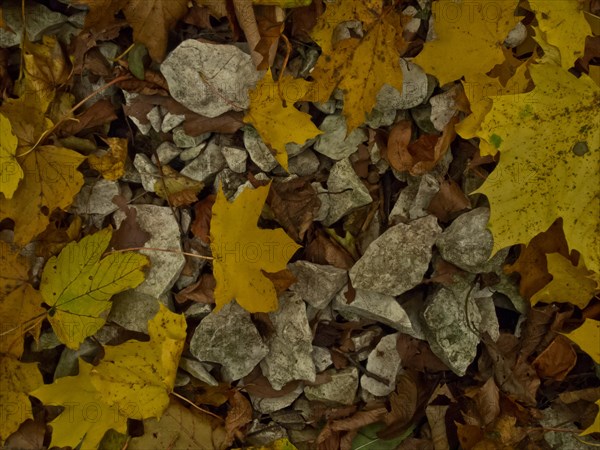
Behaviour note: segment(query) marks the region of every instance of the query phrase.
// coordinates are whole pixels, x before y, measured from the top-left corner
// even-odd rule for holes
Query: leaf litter
[[[18,1],[0,9],[0,72],[3,76],[0,110],[0,311],[4,319],[0,339],[2,420],[0,439],[12,449],[30,427],[50,425],[44,442],[60,447],[105,448],[301,449],[578,448],[600,436],[598,388],[598,199],[597,72],[592,33],[599,11],[594,2],[498,2],[493,5],[450,2],[318,1],[151,2],[85,1],[26,4],[23,17]],[[78,413],[83,400],[93,403],[97,418]],[[65,373],[65,360],[75,361],[78,371]],[[134,429],[129,419],[143,421],[143,431]]]

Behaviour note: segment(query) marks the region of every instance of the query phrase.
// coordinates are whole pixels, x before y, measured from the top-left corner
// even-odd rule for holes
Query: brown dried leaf
[[[119,228],[113,232],[111,244],[114,249],[123,249],[144,247],[143,246],[151,237],[150,233],[142,230],[137,222],[137,209],[128,207],[127,200],[123,197],[117,194],[112,200],[119,208],[123,212],[126,214],[126,218],[122,221]]]
[[[81,131],[103,125],[117,119],[115,108],[109,100],[101,99],[95,103],[81,114],[75,117],[76,120],[69,120],[61,123],[59,127],[60,133],[63,136],[68,136],[77,134]]]
[[[212,208],[216,199],[216,195],[212,194],[194,204],[194,211],[195,217],[192,223],[191,228],[192,233],[202,241],[207,244],[210,242],[210,223],[212,215]]]
[[[273,284],[278,296],[284,292],[292,285],[298,281],[291,271],[285,268],[284,270],[272,273],[266,272],[262,272]]]
[[[349,253],[339,244],[330,238],[322,229],[316,230],[316,236],[305,246],[305,252],[306,260],[317,264],[330,265],[347,270],[348,270],[353,266],[355,261]]]
[[[559,381],[564,380],[568,374],[574,367],[577,362],[577,355],[571,342],[566,338],[559,334],[537,357],[532,363],[537,372],[538,376],[542,378],[550,378]]]
[[[250,374],[243,378],[243,382],[244,390],[253,396],[263,398],[277,398],[290,393],[296,389],[300,382],[298,381],[292,381],[283,386],[281,390],[274,390],[268,380],[261,372],[259,367],[256,367]]]
[[[189,300],[205,304],[215,304],[214,294],[214,290],[216,286],[216,282],[212,274],[202,274],[198,281],[182,289],[179,293],[175,294],[175,298],[178,303],[183,303]]]
[[[406,334],[399,334],[397,341],[397,350],[401,359],[403,367],[410,368],[417,371],[434,372],[449,370],[447,366],[432,352],[427,342],[415,338]]]
[[[427,210],[438,218],[441,222],[448,222],[451,218],[452,214],[472,207],[469,199],[454,180],[450,179],[446,179],[440,183],[440,188],[438,192],[433,198],[428,206]]]
[[[473,399],[475,406],[475,412],[480,420],[480,426],[484,427],[494,422],[499,415],[500,415],[499,390],[493,378],[489,378],[483,386],[476,388],[470,388],[465,391],[465,395]]]
[[[418,395],[416,383],[410,373],[405,371],[400,375],[395,391],[389,396],[390,402],[391,412],[384,417],[384,422],[389,425],[393,423],[397,427],[402,427],[408,424],[416,412]]]
[[[252,421],[253,410],[250,403],[243,394],[236,390],[234,390],[229,401],[231,407],[228,412],[225,420],[226,440],[227,444],[231,445],[236,438],[241,441],[243,441],[245,434],[242,430]]]

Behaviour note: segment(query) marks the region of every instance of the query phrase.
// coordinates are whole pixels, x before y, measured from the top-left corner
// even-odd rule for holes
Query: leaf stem
[[[172,391],[171,394],[187,403],[193,407],[204,413],[214,417],[221,421],[225,420],[223,418],[215,414],[208,410],[202,408],[198,406],[194,403],[193,402],[174,391]]]
[[[206,260],[214,260],[214,257],[205,256],[183,251],[177,250],[166,249],[149,247],[130,247],[132,248],[119,249],[113,250],[106,253],[105,255],[109,255],[113,253],[117,253],[131,251],[149,250],[152,251],[160,251],[170,253],[175,253]]]

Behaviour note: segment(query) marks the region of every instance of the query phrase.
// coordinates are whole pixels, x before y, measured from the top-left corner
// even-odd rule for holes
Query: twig
[[[330,349],[343,356],[362,373],[375,380],[386,385],[390,385],[390,381],[378,375],[373,373],[365,368],[358,362],[353,359],[350,355],[337,349],[334,348]]]
[[[186,402],[191,405],[191,406],[204,413],[214,417],[222,421],[224,421],[225,420],[221,417],[213,413],[198,406],[194,403],[188,399],[179,394],[172,390],[171,394],[180,399]]]
[[[149,250],[152,251],[163,251],[161,252],[180,254],[201,259],[208,260],[214,260],[214,257],[205,256],[183,251],[178,250],[164,249],[160,248],[144,247],[130,247],[132,248],[119,249],[115,249],[104,254],[109,255],[113,253],[117,253],[131,251]]]

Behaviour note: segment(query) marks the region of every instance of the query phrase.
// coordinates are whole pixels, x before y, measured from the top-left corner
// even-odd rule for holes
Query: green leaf
[[[144,281],[143,269],[150,261],[143,255],[131,252],[125,253],[113,253],[101,259],[111,239],[113,229],[107,228],[84,238],[80,242],[68,244],[57,257],[50,258],[44,267],[40,289],[44,302],[50,306],[49,320],[58,338],[70,348],[77,349],[86,337],[91,336],[105,324],[105,317],[111,306],[110,299],[115,294],[137,286]]]
[[[377,435],[378,432],[386,426],[382,423],[378,422],[366,426],[360,429],[357,435],[352,442],[352,450],[395,450],[414,430],[415,426],[411,425],[401,436],[388,440],[381,439]]]

